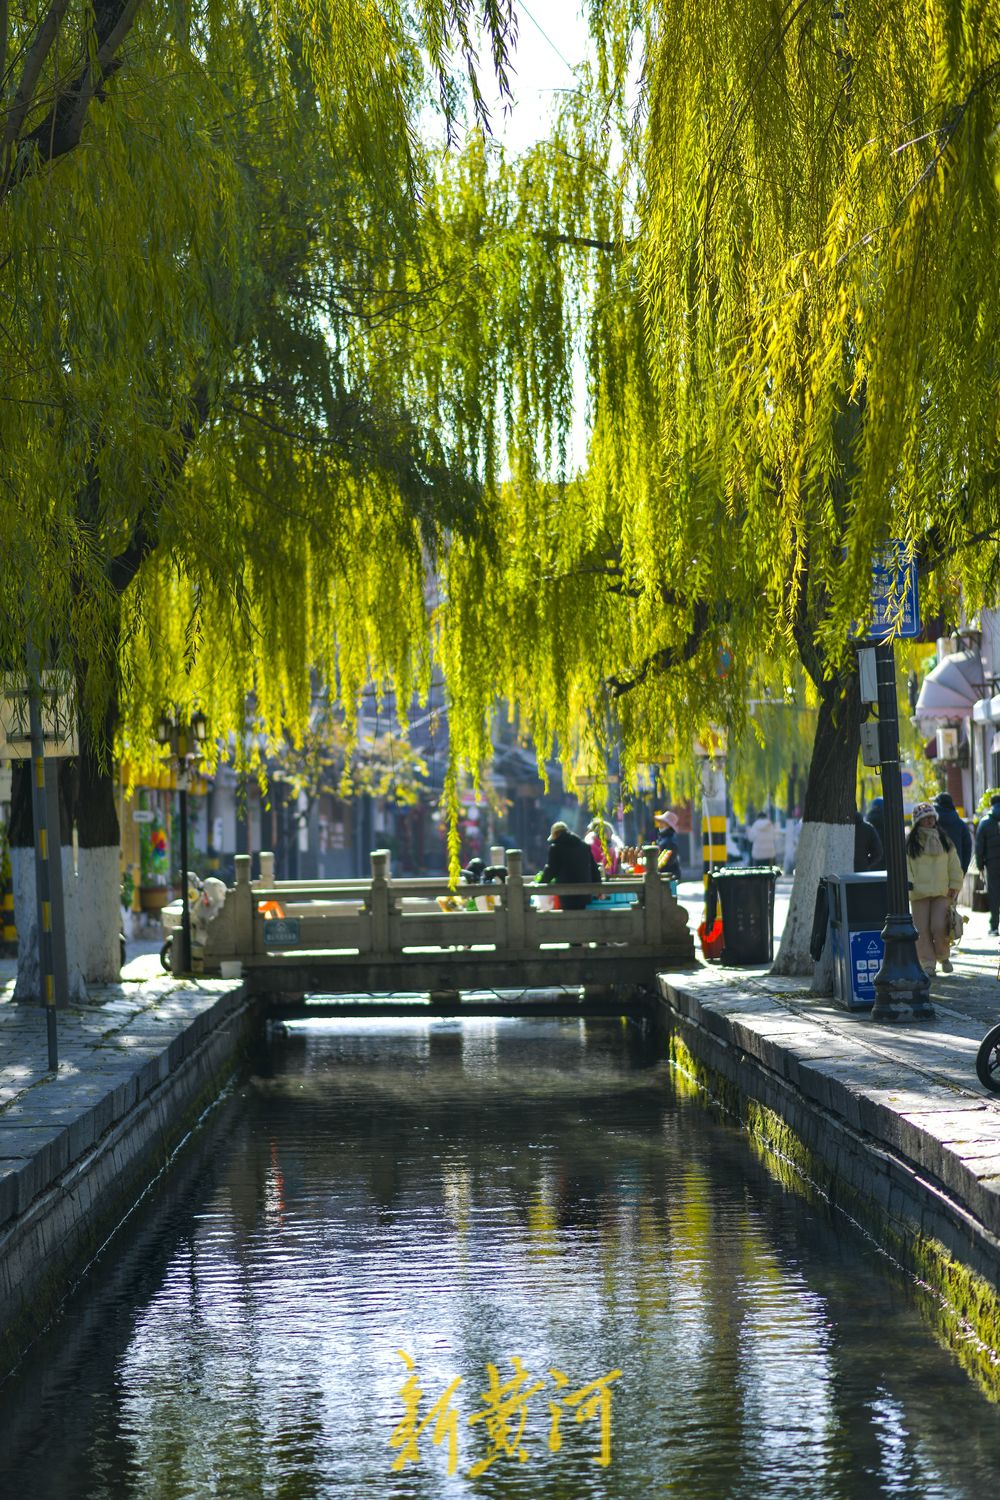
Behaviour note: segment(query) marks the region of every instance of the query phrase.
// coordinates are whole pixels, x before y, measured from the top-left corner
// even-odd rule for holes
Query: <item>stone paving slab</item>
[[[210,1028],[237,1004],[240,982],[209,979],[176,980],[162,971],[154,954],[127,964],[120,984],[93,992],[87,1005],[57,1012],[58,1073],[48,1072],[47,1021],[43,1009],[13,1002],[14,965],[6,960],[0,970],[0,1229],[73,1162],[90,1150],[102,1136],[189,1055]]]

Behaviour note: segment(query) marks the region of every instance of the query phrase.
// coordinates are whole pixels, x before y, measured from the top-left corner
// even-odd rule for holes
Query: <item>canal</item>
[[[61,1317],[0,1390],[0,1496],[63,1500],[295,1497],[622,1497],[675,1495],[688,1500],[870,1500],[874,1497],[970,1497],[992,1492],[1000,1464],[1000,1413],[936,1335],[925,1295],[844,1218],[787,1185],[787,1173],[689,1095],[635,1028],[614,1021],[337,1021],[281,1036],[196,1131],[67,1300]]]

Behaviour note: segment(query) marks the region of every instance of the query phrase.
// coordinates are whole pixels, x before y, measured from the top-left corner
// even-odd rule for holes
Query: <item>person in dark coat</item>
[[[884,868],[883,846],[878,830],[858,811],[855,815],[854,867],[855,872],[876,870]]]
[[[938,828],[943,830],[956,848],[964,874],[968,871],[973,849],[973,838],[968,824],[960,816],[950,794],[944,791],[933,798],[933,804],[938,814]]]
[[[556,822],[552,825],[547,861],[541,875],[542,883],[554,882],[576,884],[592,883],[601,884],[600,870],[587,843],[569,830],[565,822]],[[586,895],[566,895],[559,898],[562,910],[577,910],[585,908],[591,898]]]
[[[679,854],[679,842],[677,834],[678,818],[670,809],[654,813],[655,832],[654,841],[659,851],[658,862],[658,870],[679,880],[682,876]]]
[[[864,815],[867,821],[875,830],[884,849],[885,842],[884,825],[884,806],[882,797],[875,797],[871,801]]]
[[[975,848],[977,866],[985,877],[990,916],[989,935],[997,935],[1000,924],[1000,796],[993,796],[989,815],[981,820],[976,831]]]
[[[657,811],[654,815],[655,832],[653,838],[654,843],[660,851],[679,855],[679,843],[677,834],[678,818],[671,810]]]

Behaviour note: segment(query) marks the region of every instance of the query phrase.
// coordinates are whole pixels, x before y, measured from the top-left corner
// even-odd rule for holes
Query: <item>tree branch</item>
[[[651,671],[658,673],[667,671],[694,657],[702,644],[710,626],[717,621],[718,616],[706,601],[698,599],[695,603],[692,627],[684,642],[677,646],[665,647],[647,657],[631,678],[622,679],[615,676],[605,678],[605,685],[613,699],[618,699],[642,684]],[[729,616],[728,606],[724,613]]]
[[[27,54],[20,81],[7,116],[3,139],[3,157],[6,171],[8,155],[18,139],[22,125],[34,99],[35,91],[46,59],[54,43],[68,5],[69,0],[54,0],[43,20],[33,43]]]
[[[37,80],[69,1],[54,0],[27,62],[19,91],[6,122],[0,197],[39,165],[48,165],[77,147],[92,99],[103,97],[103,85],[122,65],[120,50],[135,21],[142,0],[96,0],[94,11],[94,34],[96,49],[93,64],[88,60],[68,83],[57,83],[54,101],[43,119],[18,142],[20,130],[31,107]]]

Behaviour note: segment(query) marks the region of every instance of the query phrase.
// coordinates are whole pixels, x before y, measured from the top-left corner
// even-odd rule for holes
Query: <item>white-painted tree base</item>
[[[78,850],[77,899],[75,905],[78,950],[85,980],[90,984],[117,983],[120,977],[121,890],[120,853],[116,845],[82,849]]]
[[[832,994],[832,965],[828,943],[819,964],[815,964],[809,952],[817,889],[821,877],[830,874],[844,874],[853,872],[855,825],[803,822],[798,846],[791,897],[780,946],[772,971],[777,974],[814,977],[813,989],[817,993]]]
[[[10,850],[16,927],[18,935],[18,963],[14,997],[15,1001],[41,1003],[42,995],[38,957],[37,904],[34,850],[15,847]],[[61,850],[66,933],[68,987],[67,1002],[74,1005],[86,1003],[88,995],[78,947],[78,880],[73,867],[73,849],[64,845]]]

